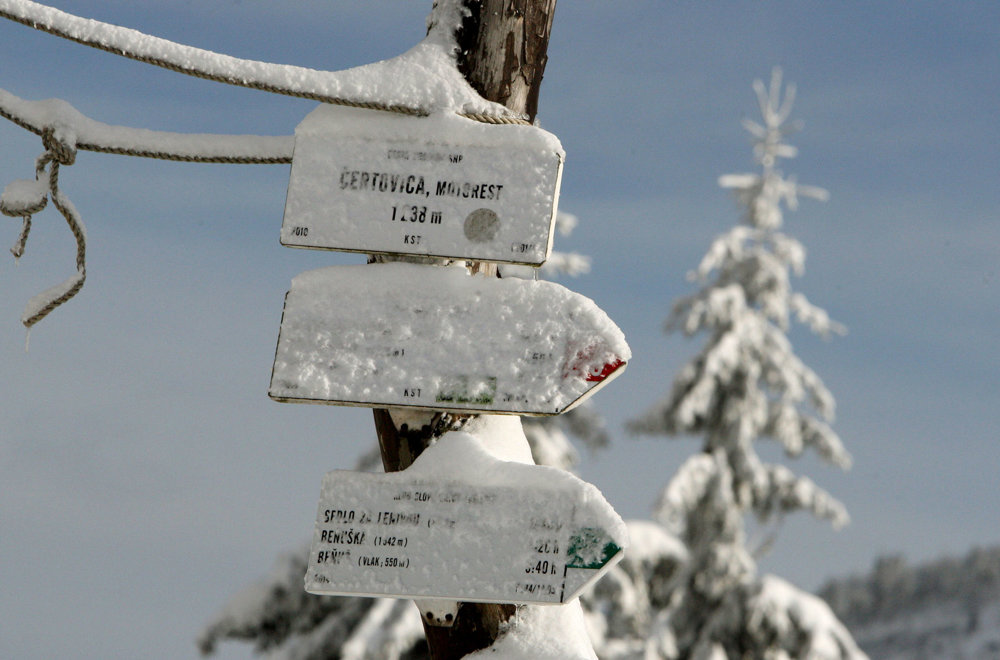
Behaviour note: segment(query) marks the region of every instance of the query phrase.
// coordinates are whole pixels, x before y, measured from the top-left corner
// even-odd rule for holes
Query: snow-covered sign
[[[619,561],[628,542],[625,525],[595,487],[560,469],[500,461],[489,456],[473,435],[448,433],[404,472],[385,474],[337,471],[325,475],[305,583],[307,591],[317,594],[382,596],[488,602],[557,604],[567,602]]]
[[[315,110],[296,128],[294,152],[280,241],[285,246],[376,253],[419,255],[541,265],[550,253],[564,153],[556,137],[536,127],[519,125],[488,125],[446,113],[422,117],[326,105]]]
[[[630,352],[621,331],[593,301],[552,282],[470,276],[463,267],[437,267],[400,263],[336,266],[307,272],[294,278],[285,302],[269,393],[277,401],[554,416],[571,408],[623,371]]]

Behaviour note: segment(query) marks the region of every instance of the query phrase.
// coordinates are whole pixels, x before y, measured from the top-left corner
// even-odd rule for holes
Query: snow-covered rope
[[[81,150],[189,162],[242,164],[286,164],[291,162],[294,136],[217,135],[211,134],[182,134],[108,125],[88,118],[66,102],[56,99],[30,102],[0,88],[0,115],[21,127],[40,136],[46,131],[58,127],[71,128],[76,137],[76,149]]]
[[[23,218],[22,230],[12,251],[16,259],[23,254],[31,226],[31,216],[46,207],[47,197],[51,196],[53,204],[65,219],[76,241],[77,247],[76,263],[77,273],[61,283],[35,296],[29,301],[21,320],[26,327],[30,328],[56,308],[76,295],[82,287],[86,278],[86,235],[82,220],[69,199],[58,188],[59,169],[61,165],[73,165],[76,157],[75,137],[71,131],[48,129],[41,134],[45,151],[36,161],[36,177],[34,181],[26,180],[16,181],[6,187],[0,197],[0,211],[5,215]]]
[[[462,18],[459,0],[436,3],[427,37],[405,54],[392,59],[338,72],[331,72],[241,59],[184,45],[129,29],[76,16],[30,0],[0,0],[0,17],[79,43],[195,77],[328,103],[421,116],[448,109],[468,119],[491,124],[528,124],[532,122],[497,103],[484,100],[469,84],[456,66],[454,32]],[[27,101],[0,89],[0,116],[42,137],[46,152],[37,160],[35,181],[14,181],[0,195],[0,212],[23,219],[22,230],[12,252],[19,259],[31,229],[31,216],[44,208],[49,196],[68,224],[77,242],[77,275],[31,299],[21,321],[29,328],[78,292],[85,281],[86,237],[80,216],[58,188],[59,166],[74,163],[77,149],[186,162],[258,164],[290,163],[294,137],[188,135],[112,126],[91,120],[61,100]]]
[[[78,149],[190,162],[254,164],[291,163],[294,136],[210,135],[176,134],[108,125],[89,119],[67,103],[58,99],[26,101],[0,88],[0,115],[27,130],[41,136],[46,151],[36,160],[36,179],[15,181],[5,187],[0,198],[0,211],[5,215],[23,218],[22,229],[11,252],[17,259],[22,256],[31,227],[32,216],[45,208],[49,197],[68,224],[77,242],[76,273],[64,282],[33,297],[22,316],[22,323],[29,328],[80,292],[86,278],[86,237],[82,220],[70,201],[58,188],[59,166],[74,164]]]
[[[429,114],[433,104],[421,105],[403,101],[407,94],[397,94],[398,102],[385,100],[387,90],[364,90],[355,83],[379,65],[400,66],[400,58],[340,72],[319,71],[307,68],[242,59],[180,44],[130,29],[80,17],[28,0],[0,0],[0,16],[44,32],[111,53],[199,78],[327,103],[421,116]],[[473,108],[463,107],[460,115],[480,122],[500,124],[531,124],[528,120],[499,105],[480,100]]]

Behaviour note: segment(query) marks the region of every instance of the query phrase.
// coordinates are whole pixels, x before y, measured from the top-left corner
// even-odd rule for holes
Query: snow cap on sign
[[[577,492],[578,504],[577,512],[586,511],[589,515],[576,520],[579,527],[590,527],[604,530],[619,547],[625,549],[628,545],[628,528],[597,487],[564,470],[547,466],[530,465],[496,458],[476,435],[460,431],[447,433],[420,455],[413,464],[402,473],[393,473],[387,476],[399,475],[408,479],[419,478],[441,482],[462,482],[478,486],[516,486],[525,490]],[[520,518],[524,516],[524,511],[508,511],[508,515]]]
[[[295,129],[296,136],[320,135],[350,138],[359,137],[406,141],[425,140],[429,143],[508,147],[513,146],[565,155],[561,143],[555,135],[535,126],[512,124],[490,124],[474,121],[448,111],[441,111],[422,117],[342,106],[323,104],[311,111]]]

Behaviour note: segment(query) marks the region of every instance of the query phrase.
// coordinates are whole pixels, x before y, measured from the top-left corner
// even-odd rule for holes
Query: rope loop
[[[40,133],[45,151],[35,161],[35,181],[16,181],[6,187],[0,197],[0,212],[6,215],[23,218],[22,228],[17,240],[11,251],[16,259],[22,257],[31,227],[32,216],[45,208],[50,197],[54,205],[66,221],[77,243],[76,266],[77,272],[65,281],[37,295],[30,300],[21,319],[23,324],[29,328],[49,314],[53,310],[76,295],[82,287],[86,278],[86,235],[82,220],[70,201],[58,187],[59,166],[75,164],[77,149],[75,134],[71,131],[60,127],[46,126]]]

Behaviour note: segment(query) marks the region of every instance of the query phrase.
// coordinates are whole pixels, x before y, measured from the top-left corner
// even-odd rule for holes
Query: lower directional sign
[[[462,601],[557,604],[567,602],[621,559],[627,540],[624,524],[596,488],[559,469],[487,459],[474,437],[463,433],[450,433],[425,452],[414,465],[403,473],[380,474],[334,471],[325,476],[305,583],[307,591],[317,594],[452,599]],[[465,475],[446,477],[433,471],[444,454]]]
[[[552,282],[472,277],[462,268],[393,263],[362,266],[336,266],[305,273],[295,278],[286,300],[268,395],[277,401],[382,407],[409,407],[470,412],[553,415],[570,409],[622,372],[631,353],[619,328],[589,299]]]

